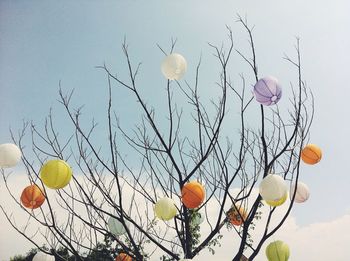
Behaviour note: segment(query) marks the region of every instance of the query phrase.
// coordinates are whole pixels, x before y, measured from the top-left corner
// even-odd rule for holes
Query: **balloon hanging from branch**
[[[313,165],[317,163],[321,160],[322,156],[322,150],[317,145],[313,144],[309,144],[302,150],[301,155],[301,157],[304,163],[308,164]]]
[[[10,143],[0,144],[0,168],[8,168],[13,167],[17,165],[21,159],[22,154],[20,149],[14,144]]]
[[[182,55],[175,53],[174,53],[165,57],[165,58],[162,62],[161,66],[161,70],[164,76],[169,80],[177,80],[181,79],[184,75],[187,69],[187,63],[185,59]]]
[[[286,261],[288,260],[290,255],[290,251],[288,245],[282,241],[278,240],[269,244],[266,248],[266,255],[269,261]]]
[[[295,192],[295,195],[294,202],[298,203],[302,203],[308,200],[308,199],[310,195],[309,189],[307,185],[301,182],[298,182],[297,185],[293,184],[290,191],[290,198],[292,199],[293,196]],[[295,186],[296,188],[296,193],[295,190]]]
[[[193,226],[197,226],[203,223],[204,221],[204,214],[200,212],[195,211],[193,214],[193,219],[192,217],[191,223]]]
[[[72,170],[71,168],[65,161],[61,160],[49,160],[49,161],[45,163],[42,167],[40,171],[40,177],[43,183],[48,187],[52,189],[60,189],[66,186],[70,182],[72,175]]]
[[[192,181],[185,184],[182,189],[182,201],[185,206],[190,209],[198,208],[203,202],[205,197],[205,190],[203,186],[203,185],[196,181]]]
[[[110,232],[116,236],[118,236],[122,235],[126,233],[126,229],[124,225],[119,221],[115,218],[114,217],[110,217],[108,221],[108,227],[110,231]]]
[[[43,204],[45,200],[45,196],[42,189],[41,189],[36,185],[35,184],[33,185],[27,186],[22,192],[20,199],[23,206],[30,209],[34,209],[38,208]]]
[[[254,95],[256,100],[260,103],[267,106],[273,105],[277,103],[281,98],[282,94],[282,90],[276,78],[269,76],[263,78],[258,80],[254,87]]]
[[[285,202],[287,197],[288,197],[288,193],[287,186],[285,181],[281,176],[273,174],[268,174],[261,182],[259,188],[259,192],[261,196],[266,202],[268,204],[274,207],[277,206],[281,205]]]
[[[234,205],[228,210],[227,215],[229,221],[232,225],[239,226],[243,224],[247,217],[247,211],[242,206],[236,207],[238,206]]]
[[[171,198],[165,197],[163,198],[158,200],[155,205],[154,208],[155,214],[158,218],[162,220],[167,221],[175,217],[177,210],[175,203]]]
[[[125,253],[120,253],[117,257],[116,255],[115,261],[133,261],[132,257],[128,255]]]

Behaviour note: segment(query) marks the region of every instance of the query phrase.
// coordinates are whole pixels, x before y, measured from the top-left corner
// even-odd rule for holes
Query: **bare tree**
[[[125,252],[137,260],[148,260],[157,256],[164,260],[191,259],[207,247],[214,249],[221,237],[220,230],[226,227],[235,231],[240,239],[239,247],[232,254],[232,260],[253,260],[259,252],[264,242],[283,225],[293,206],[294,193],[287,210],[276,226],[270,223],[276,208],[269,209],[263,231],[258,240],[252,240],[251,233],[257,219],[261,218],[261,195],[254,196],[254,189],[260,180],[273,171],[292,184],[299,179],[300,153],[309,136],[309,130],[313,115],[313,97],[302,78],[299,39],[295,47],[297,56],[295,60],[286,56],[285,60],[295,68],[296,81],[291,83],[292,94],[288,112],[284,113],[277,105],[269,107],[260,106],[260,123],[251,122],[248,112],[255,102],[249,88],[259,79],[256,50],[253,39],[252,29],[240,16],[239,20],[248,34],[251,54],[246,54],[235,48],[232,30],[228,28],[228,47],[211,45],[221,70],[217,84],[220,95],[209,104],[203,102],[200,96],[201,88],[199,84],[201,61],[197,65],[194,83],[167,80],[165,96],[166,102],[167,125],[160,124],[157,112],[144,99],[139,89],[138,74],[141,65],[134,66],[125,40],[122,46],[128,72],[128,80],[114,73],[105,65],[97,67],[106,74],[109,93],[106,130],[108,135],[107,144],[95,144],[93,136],[97,125],[94,121],[87,129],[81,121],[82,107],[75,109],[70,105],[73,92],[66,95],[60,88],[59,97],[75,133],[63,140],[56,127],[52,112],[48,115],[44,129],[40,130],[32,123],[26,123],[19,135],[12,135],[14,141],[23,150],[23,160],[30,182],[43,187],[46,195],[46,205],[32,212],[24,208],[8,186],[8,191],[28,218],[28,226],[34,224],[41,226],[33,235],[18,227],[13,217],[1,206],[3,212],[12,226],[36,246],[46,252],[37,242],[44,239],[53,251],[63,245],[78,260],[84,260],[84,253],[91,251],[105,237],[112,239],[114,253]],[[74,166],[74,179],[66,188],[51,192],[42,184],[39,175],[40,166],[49,158],[61,158]],[[113,108],[113,92],[118,92],[121,87],[133,94],[141,111],[142,118],[132,131],[122,127]],[[205,184],[206,196],[205,202],[196,210],[186,208],[181,202],[181,189],[190,180],[197,180]],[[153,207],[157,200],[164,196],[173,198],[177,204],[178,212],[174,219],[167,223],[154,218]],[[252,69],[252,81],[240,74],[240,84],[232,84],[228,68],[234,52]],[[184,111],[174,99],[174,93],[182,96],[192,109],[191,136],[182,136]],[[227,213],[230,207],[247,209],[247,216],[241,226],[231,226]],[[126,227],[126,235],[116,237],[108,230],[107,220],[113,216]],[[233,101],[237,104],[239,119],[236,123],[236,139],[225,129],[233,118],[228,112]],[[122,138],[134,152],[132,160],[120,151],[119,142]],[[31,135],[32,153],[27,152],[23,142],[28,129]],[[202,225],[192,222],[198,213],[204,213],[205,220]],[[10,174],[1,169],[1,173],[7,187]],[[65,215],[58,219],[57,204]],[[208,233],[199,230],[201,226],[208,226]],[[174,50],[176,41],[172,41],[170,53]],[[168,53],[159,47],[163,53]]]

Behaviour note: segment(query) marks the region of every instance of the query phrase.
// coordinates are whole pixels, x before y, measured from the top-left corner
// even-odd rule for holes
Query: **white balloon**
[[[0,147],[0,167],[3,168],[7,168],[16,166],[21,159],[22,154],[19,148],[14,144],[10,143],[5,143],[7,144],[1,144]]]
[[[115,218],[114,217],[110,217],[108,221],[108,226],[111,233],[117,236],[118,236],[122,235],[126,233],[126,230],[123,224]]]
[[[181,79],[184,75],[187,69],[187,63],[185,59],[182,55],[175,53],[168,55],[162,62],[161,66],[161,70],[166,79],[173,80],[177,80]]]
[[[281,176],[273,174],[268,174],[261,182],[259,187],[259,191],[262,198],[266,201],[277,201],[281,199],[285,196],[286,196],[287,190],[287,186],[285,181]]]
[[[39,252],[33,257],[32,261],[55,261],[55,257],[52,255],[47,254],[43,252]]]
[[[297,188],[294,200],[294,202],[298,203],[302,203],[309,199],[310,194],[309,189],[307,185],[301,182],[298,182],[297,184]],[[292,199],[295,189],[295,184],[293,184],[290,191],[290,198]]]

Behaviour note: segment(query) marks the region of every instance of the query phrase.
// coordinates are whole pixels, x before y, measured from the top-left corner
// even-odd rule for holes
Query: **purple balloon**
[[[255,84],[254,89],[254,94],[257,101],[262,104],[268,106],[276,104],[280,99],[282,95],[282,90],[276,78],[269,76],[262,78]]]

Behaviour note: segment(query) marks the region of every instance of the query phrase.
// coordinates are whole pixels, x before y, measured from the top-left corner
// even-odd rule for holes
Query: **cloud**
[[[350,239],[350,213],[330,221],[311,224],[303,227],[297,226],[294,218],[289,218],[285,226],[276,234],[275,239],[280,238],[289,244],[291,251],[291,255],[290,260],[294,261],[305,260],[309,260],[326,261],[331,260],[342,261],[346,261],[350,260],[350,251],[348,250]]]

